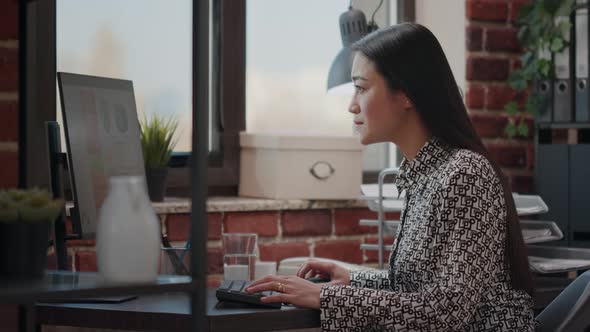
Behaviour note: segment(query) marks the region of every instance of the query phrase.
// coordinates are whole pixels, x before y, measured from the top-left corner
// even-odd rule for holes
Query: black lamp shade
[[[340,15],[339,22],[343,48],[340,50],[332,64],[329,71],[327,89],[330,90],[342,84],[350,83],[351,79],[351,71],[354,54],[350,48],[352,44],[363,37],[367,32],[367,25],[365,16],[362,11],[350,7],[349,10]]]

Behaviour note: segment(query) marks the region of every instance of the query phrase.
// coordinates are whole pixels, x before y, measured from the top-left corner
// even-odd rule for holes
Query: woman
[[[349,109],[359,130],[362,143],[393,142],[398,146],[404,156],[399,175],[394,181],[400,192],[405,191],[405,207],[401,215],[401,226],[389,259],[389,270],[381,272],[364,271],[352,273],[332,264],[310,260],[292,277],[269,276],[253,282],[248,292],[271,290],[281,292],[262,300],[287,302],[321,310],[322,329],[326,331],[346,330],[461,331],[533,331],[531,276],[517,216],[510,188],[498,165],[492,160],[472,126],[450,68],[440,45],[432,33],[420,24],[405,23],[375,31],[352,46],[357,51],[353,62],[352,77],[356,90]],[[328,276],[332,281],[322,286],[302,279],[314,275]]]

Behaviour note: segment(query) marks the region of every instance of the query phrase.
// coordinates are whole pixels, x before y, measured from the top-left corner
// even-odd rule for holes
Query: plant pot
[[[164,167],[160,168],[146,168],[146,177],[149,197],[151,201],[156,202],[162,202],[164,199],[166,188],[166,182],[168,171],[168,167]]]
[[[27,223],[23,222],[9,223],[0,222],[0,279],[7,280],[36,280],[42,278],[46,267],[47,253],[49,234],[51,226],[51,222],[35,222]]]

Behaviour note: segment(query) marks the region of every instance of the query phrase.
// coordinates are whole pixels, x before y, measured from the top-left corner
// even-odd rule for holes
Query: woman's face
[[[349,107],[349,112],[354,114],[354,122],[360,135],[361,143],[365,145],[380,142],[396,142],[398,136],[403,135],[402,131],[406,122],[411,104],[403,92],[393,92],[389,89],[385,80],[377,71],[373,63],[361,53],[357,52],[354,59],[352,69],[352,80],[355,87],[355,91]]]

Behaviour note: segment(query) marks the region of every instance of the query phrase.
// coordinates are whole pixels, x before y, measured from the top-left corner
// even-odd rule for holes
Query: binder
[[[552,121],[553,99],[553,82],[550,80],[543,80],[536,83],[535,89],[542,99],[542,103],[538,111],[537,118],[537,122],[547,122],[547,123]],[[539,51],[539,58],[551,60],[551,53],[549,49],[544,49],[546,50]]]
[[[566,46],[560,53],[556,53],[554,58],[555,72],[555,80],[553,88],[553,122],[571,122],[573,119],[573,110],[572,79],[570,73],[570,48]],[[569,20],[569,17],[566,16],[556,17],[556,24],[564,20]],[[567,33],[563,36],[566,41],[570,42],[570,33]]]
[[[575,96],[575,122],[590,122],[590,87],[588,86],[589,70],[588,35],[589,37],[588,20],[588,9],[584,7],[576,10],[575,15],[575,75],[576,79]],[[584,0],[577,0],[577,5],[582,5],[587,2]]]

